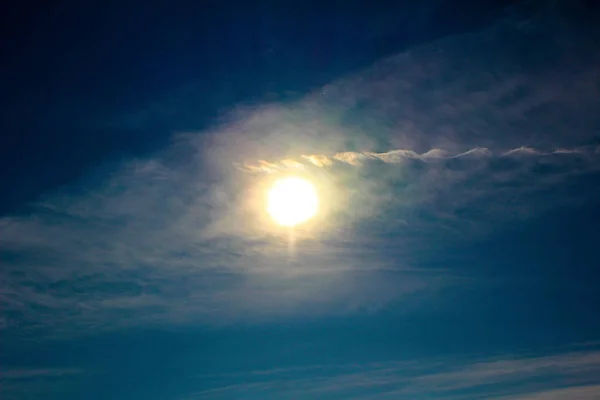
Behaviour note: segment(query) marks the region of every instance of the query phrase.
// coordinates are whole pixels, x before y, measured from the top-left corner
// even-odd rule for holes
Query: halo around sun
[[[275,222],[283,226],[292,227],[305,222],[317,214],[319,207],[319,200],[316,189],[312,183],[305,179],[298,177],[286,177],[275,181],[268,192],[267,201],[267,211]]]

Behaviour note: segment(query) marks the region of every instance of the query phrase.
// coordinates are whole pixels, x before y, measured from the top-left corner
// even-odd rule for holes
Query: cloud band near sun
[[[533,156],[545,157],[552,156],[581,156],[596,157],[600,155],[600,146],[582,146],[574,148],[559,148],[547,150],[525,146],[498,152],[494,152],[485,147],[476,147],[460,153],[452,153],[443,149],[435,148],[423,153],[418,153],[412,150],[404,149],[397,149],[384,152],[341,152],[330,154],[318,154],[302,155],[294,159],[289,158],[276,161],[259,160],[253,163],[235,163],[236,167],[249,172],[272,172],[309,166],[323,168],[330,167],[337,163],[358,166],[370,161],[377,161],[389,164],[398,164],[408,160],[417,160],[425,162],[432,162],[436,161],[470,157],[477,158],[506,157]]]

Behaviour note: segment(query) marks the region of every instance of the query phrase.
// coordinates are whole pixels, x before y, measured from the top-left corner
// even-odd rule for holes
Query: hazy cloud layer
[[[402,296],[405,309],[411,310],[410,300],[433,292],[443,284],[455,284],[452,272],[412,268],[411,263],[433,238],[448,241],[486,232],[491,226],[542,215],[555,207],[586,202],[598,194],[584,182],[599,171],[597,143],[599,129],[598,50],[593,38],[555,10],[549,9],[526,21],[515,16],[479,32],[450,38],[407,51],[333,83],[293,104],[267,104],[243,107],[228,114],[211,131],[177,136],[171,147],[149,159],[129,161],[62,191],[50,193],[23,213],[0,218],[2,270],[0,274],[0,300],[5,305],[0,327],[14,331],[42,329],[56,335],[145,324],[257,322],[275,317],[363,312],[387,306]],[[289,170],[310,175],[323,194],[323,213],[313,224],[296,231],[293,246],[288,235],[270,223],[262,210],[264,188],[272,177]],[[395,232],[393,250],[382,260],[379,251],[388,232]],[[247,169],[271,170],[269,163],[258,160],[279,160],[274,174],[251,174]]]

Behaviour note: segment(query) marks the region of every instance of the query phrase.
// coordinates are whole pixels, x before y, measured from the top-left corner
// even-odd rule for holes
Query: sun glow
[[[276,180],[268,193],[267,204],[267,211],[275,222],[283,226],[292,227],[305,222],[317,214],[319,206],[319,199],[314,185],[310,182],[304,179],[297,177],[288,177]]]

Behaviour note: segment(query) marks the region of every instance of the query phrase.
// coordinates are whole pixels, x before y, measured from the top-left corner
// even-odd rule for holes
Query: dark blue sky
[[[0,207],[0,396],[7,399],[492,399],[597,399],[600,395],[599,255],[597,251],[600,191],[600,31],[595,23],[600,15],[594,2],[495,1],[479,2],[433,0],[429,2],[244,2],[222,3],[125,1],[108,7],[86,2],[17,5],[1,13],[3,64],[0,152],[2,193]],[[320,190],[324,208],[314,223],[298,228],[294,251],[289,248],[288,232],[264,219],[261,187],[270,175],[293,172],[309,176]]]
[[[418,44],[480,27],[502,14],[506,2],[495,5],[460,7],[452,3],[414,4],[381,3],[378,7],[361,2],[294,2],[249,2],[213,4],[194,2],[147,2],[125,1],[118,5],[98,7],[84,2],[63,2],[59,5],[38,4],[14,9],[3,14],[4,40],[2,130],[9,133],[2,135],[2,169],[10,170],[10,189],[2,199],[2,212],[12,211],[22,203],[36,198],[39,194],[80,177],[83,172],[106,160],[157,151],[166,145],[173,132],[201,130],[214,123],[220,113],[238,103],[296,99],[344,74],[353,72],[381,58]]]

